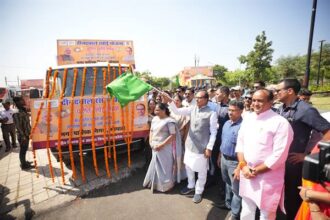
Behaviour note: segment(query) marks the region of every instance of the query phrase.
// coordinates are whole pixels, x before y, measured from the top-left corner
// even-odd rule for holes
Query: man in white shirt
[[[0,118],[2,132],[4,141],[6,145],[6,149],[5,152],[11,151],[9,150],[12,148],[10,147],[15,148],[17,147],[16,142],[16,138],[15,125],[13,119],[13,115],[15,112],[11,107],[11,101],[8,99],[7,99],[1,104],[3,104],[4,110],[3,109],[0,113]],[[10,135],[11,137],[12,145],[10,142]]]
[[[212,111],[207,105],[209,97],[206,91],[203,90],[198,92],[195,98],[197,105],[183,108],[177,108],[173,102],[169,103],[169,109],[178,115],[190,115],[190,125],[188,135],[185,144],[185,150],[184,161],[188,178],[188,186],[181,190],[181,194],[185,195],[195,191],[195,194],[193,198],[193,202],[198,203],[202,201],[202,195],[207,177],[207,172],[209,165],[208,161],[211,155],[217,132],[217,116],[216,112]],[[195,172],[198,172],[198,179],[195,183]],[[163,98],[169,99],[168,95]]]
[[[185,95],[185,98],[183,102],[182,103],[183,106],[186,107],[192,106],[196,106],[196,99],[194,97],[194,89],[192,88],[188,88],[185,92],[184,97]]]

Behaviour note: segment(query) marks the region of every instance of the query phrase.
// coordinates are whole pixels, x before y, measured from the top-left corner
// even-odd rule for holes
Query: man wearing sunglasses
[[[193,88],[189,88],[185,91],[184,95],[184,99],[185,98],[182,103],[183,106],[185,107],[194,106],[196,105],[196,101],[194,97],[194,92],[195,92]]]
[[[299,195],[299,190],[297,187],[301,185],[302,175],[302,169],[304,157],[309,153],[307,148],[310,138],[312,129],[323,133],[323,140],[330,140],[330,124],[327,120],[323,118],[315,108],[298,98],[298,94],[301,88],[300,82],[296,79],[290,79],[288,78],[281,81],[277,86],[277,98],[284,104],[277,111],[278,113],[289,121],[293,129],[294,133],[293,141],[290,147],[288,159],[286,163],[285,182],[285,209],[287,213],[287,219],[294,219],[302,201]]]

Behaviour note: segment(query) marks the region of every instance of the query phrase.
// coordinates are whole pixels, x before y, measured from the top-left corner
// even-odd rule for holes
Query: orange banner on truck
[[[34,123],[39,111],[42,101],[44,104],[40,114],[40,118],[32,137],[32,144],[34,149],[46,148],[47,140],[47,125],[49,122],[49,137],[50,147],[57,147],[58,141],[58,134],[59,115],[61,115],[61,145],[66,147],[69,143],[70,130],[72,127],[72,144],[79,144],[80,130],[82,131],[82,144],[88,144],[92,143],[92,124],[94,120],[95,126],[94,132],[95,136],[94,140],[97,147],[104,144],[104,132],[106,133],[106,137],[112,138],[112,129],[115,129],[115,139],[120,140],[124,139],[123,132],[123,126],[121,120],[121,108],[118,102],[114,102],[114,106],[111,106],[111,102],[109,96],[105,96],[89,97],[87,96],[83,98],[78,97],[72,98],[70,97],[62,99],[62,112],[58,110],[60,99],[50,100],[50,117],[48,122],[47,117],[47,105],[48,100],[42,100],[40,99],[32,100],[31,107],[32,122]],[[134,109],[133,138],[144,137],[148,132],[149,128],[148,123],[148,119],[145,96],[144,96],[139,100],[134,102]],[[95,115],[93,118],[93,102],[95,102]],[[82,121],[82,127],[80,127],[80,115],[83,114]],[[127,106],[129,112],[131,112],[132,105]],[[73,110],[71,113],[71,102],[73,102]],[[104,102],[107,103],[104,113]],[[104,122],[106,125],[107,131],[104,130]],[[81,102],[83,102],[83,107],[81,113]],[[129,126],[128,131],[133,130]],[[74,122],[71,123],[71,116]],[[114,115],[114,121],[112,118]],[[124,120],[130,120],[130,118]],[[132,123],[126,123],[130,125]]]
[[[57,41],[57,65],[80,64],[102,62],[130,64],[135,67],[134,52],[133,41],[127,40],[86,40],[62,39]]]

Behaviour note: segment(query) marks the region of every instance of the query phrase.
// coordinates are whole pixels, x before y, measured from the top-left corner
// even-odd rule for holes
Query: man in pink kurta
[[[239,193],[242,198],[242,205],[241,220],[249,219],[254,219],[256,207],[260,208],[260,219],[275,219],[278,205],[283,209],[284,176],[285,168],[285,164],[288,154],[289,147],[293,138],[293,132],[291,127],[287,120],[275,113],[271,109],[273,97],[272,93],[265,89],[260,89],[255,92],[252,99],[254,111],[253,113],[244,118],[238,136],[236,150],[239,161],[239,169],[237,169],[235,177],[240,178],[240,184]]]

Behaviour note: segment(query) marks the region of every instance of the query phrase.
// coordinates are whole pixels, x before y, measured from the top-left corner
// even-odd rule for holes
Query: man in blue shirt
[[[230,120],[226,121],[223,127],[222,132],[221,140],[220,151],[218,159],[218,164],[221,168],[222,179],[226,182],[226,193],[225,204],[219,207],[225,209],[231,209],[232,219],[239,219],[241,208],[241,198],[238,191],[239,189],[239,184],[238,180],[234,179],[234,174],[235,170],[238,166],[238,162],[235,150],[237,140],[238,132],[240,128],[242,120],[241,114],[242,114],[244,107],[243,102],[235,100],[229,102],[228,114]]]

